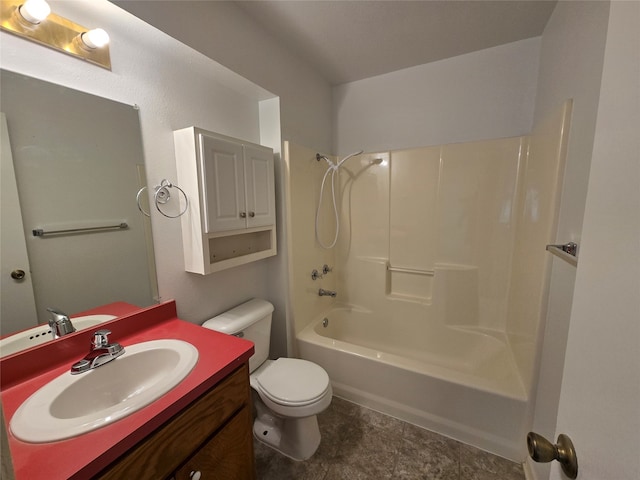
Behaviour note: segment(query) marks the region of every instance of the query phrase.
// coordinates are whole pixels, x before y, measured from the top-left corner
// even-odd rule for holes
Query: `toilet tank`
[[[268,357],[269,353],[272,313],[274,309],[273,304],[261,299],[253,299],[204,322],[201,326],[220,332],[240,337],[253,342],[255,347],[255,352],[249,360],[249,368],[251,373],[262,364]]]

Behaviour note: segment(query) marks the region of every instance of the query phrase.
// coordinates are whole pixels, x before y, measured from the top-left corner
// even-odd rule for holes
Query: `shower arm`
[[[361,150],[356,152],[355,152],[348,155],[341,160],[335,163],[331,161],[328,157],[319,153],[316,153],[316,160],[319,161],[323,159],[328,163],[331,170],[336,170],[347,160],[353,157],[365,152]]]

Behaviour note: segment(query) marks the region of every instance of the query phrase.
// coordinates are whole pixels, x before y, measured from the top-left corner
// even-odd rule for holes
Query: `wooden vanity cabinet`
[[[252,443],[251,429],[252,423],[252,417],[250,409],[243,409],[234,416],[225,427],[218,434],[214,436],[178,470],[172,478],[176,480],[191,480],[199,471],[201,480],[214,479],[249,479],[254,478],[253,467],[253,462],[248,462],[246,458],[247,447],[252,449],[247,443]]]
[[[102,480],[120,480],[126,478],[157,480],[163,479],[190,480],[195,477],[204,480],[216,479],[233,480],[252,480],[256,478],[253,449],[252,430],[252,414],[248,366],[245,364],[161,427],[96,477]]]

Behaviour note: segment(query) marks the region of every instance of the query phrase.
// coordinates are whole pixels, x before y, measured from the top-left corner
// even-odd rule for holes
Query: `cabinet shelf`
[[[276,254],[275,241],[275,228],[269,227],[266,229],[257,229],[251,232],[243,231],[234,231],[216,235],[209,235],[208,242],[208,255],[210,267],[212,272],[221,270],[272,256]]]

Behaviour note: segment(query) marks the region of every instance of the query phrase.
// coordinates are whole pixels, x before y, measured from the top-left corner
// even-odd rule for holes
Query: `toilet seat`
[[[267,361],[250,376],[251,386],[255,389],[267,406],[280,415],[295,417],[302,417],[316,414],[325,409],[331,401],[332,391],[328,375],[322,367],[306,360],[287,358],[281,358],[274,361]]]
[[[256,381],[262,393],[274,402],[287,406],[303,406],[311,404],[322,398],[327,392],[329,385],[329,377],[325,370],[313,363],[305,360],[288,358],[281,358],[273,362],[256,377]]]

